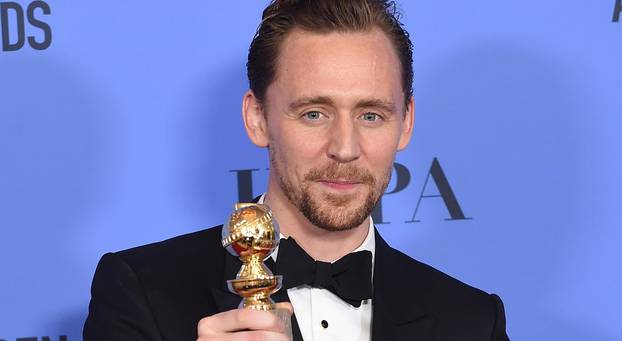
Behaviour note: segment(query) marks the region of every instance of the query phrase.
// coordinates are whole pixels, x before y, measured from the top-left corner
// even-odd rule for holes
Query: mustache
[[[338,164],[334,163],[325,167],[319,168],[313,168],[306,173],[303,180],[309,181],[332,180],[344,180],[363,183],[374,186],[376,182],[375,177],[366,169],[356,166]]]

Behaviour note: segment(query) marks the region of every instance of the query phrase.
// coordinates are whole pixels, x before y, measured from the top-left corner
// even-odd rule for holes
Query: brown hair
[[[247,71],[250,88],[260,102],[264,100],[267,88],[274,81],[280,45],[291,30],[297,28],[312,32],[325,33],[337,31],[346,32],[366,31],[376,27],[380,28],[389,38],[394,46],[401,63],[402,71],[402,83],[405,99],[407,104],[412,94],[413,71],[412,66],[412,43],[407,32],[400,21],[401,16],[394,1],[382,0],[272,0],[263,12],[262,20],[251,43],[248,56]]]

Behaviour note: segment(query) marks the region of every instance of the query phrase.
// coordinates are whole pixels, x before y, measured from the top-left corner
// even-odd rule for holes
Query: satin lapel
[[[291,316],[292,331],[293,341],[303,341],[300,329],[297,321],[295,313]],[[272,296],[275,302],[290,302],[289,297],[286,290],[282,288],[274,294]],[[274,273],[276,268],[276,265],[273,259],[270,256],[265,262],[268,268]]]
[[[237,308],[241,302],[241,298],[237,295],[230,292],[227,286],[227,280],[235,278],[242,264],[240,260],[226,252],[225,255],[223,277],[221,281],[222,285],[219,287],[212,288],[212,295],[220,312],[226,311]]]
[[[395,340],[408,340],[429,341],[433,340],[434,322],[433,318],[426,314],[424,307],[419,298],[423,293],[419,292],[412,292],[410,282],[417,278],[409,278],[399,271],[402,259],[380,236],[376,230],[374,270],[374,290],[372,304],[373,308],[372,331],[372,341]]]

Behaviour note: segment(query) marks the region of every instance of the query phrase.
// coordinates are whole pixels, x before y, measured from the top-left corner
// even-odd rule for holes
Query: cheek
[[[395,155],[391,149],[391,151],[382,149],[373,155],[370,159],[372,169],[376,176],[380,178],[386,176],[386,173],[392,170]]]
[[[286,174],[280,174],[289,178],[296,177],[301,180],[309,169],[317,166],[321,157],[320,137],[316,136],[308,136],[298,130],[296,134],[293,129],[289,129],[285,126],[280,129],[278,134],[273,134],[270,143],[274,150],[281,169]]]
[[[279,141],[282,149],[288,149],[291,157],[296,159],[311,160],[316,159],[321,153],[323,142],[327,140],[323,130],[312,127],[306,127],[302,126],[296,122],[285,122],[280,126]]]
[[[383,167],[382,171],[389,166],[386,165],[392,164],[398,145],[399,137],[396,129],[387,130],[379,129],[378,131],[374,131],[364,135],[362,139],[362,144],[365,154],[369,160],[371,167],[378,169]]]

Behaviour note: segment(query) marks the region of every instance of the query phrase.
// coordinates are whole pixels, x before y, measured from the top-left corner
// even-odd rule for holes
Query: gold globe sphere
[[[267,205],[259,204],[236,204],[235,209],[224,226],[222,234],[223,238],[223,246],[233,255],[242,259],[252,256],[256,256],[263,260],[272,253],[278,245],[279,239],[279,229],[270,209]]]

